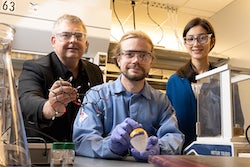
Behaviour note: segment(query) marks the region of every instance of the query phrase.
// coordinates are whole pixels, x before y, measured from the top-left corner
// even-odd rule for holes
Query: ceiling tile
[[[213,54],[218,55],[228,56],[234,59],[238,59],[245,63],[244,65],[249,65],[247,50],[250,47],[249,42],[249,27],[250,23],[245,21],[250,17],[249,13],[250,5],[250,0],[176,0],[135,0],[136,3],[135,8],[135,14],[136,28],[144,31],[148,33],[153,37],[152,39],[156,42],[160,41],[159,45],[166,47],[166,49],[172,49],[172,48],[181,50],[179,39],[182,38],[183,27],[194,17],[202,17],[211,21],[216,31],[216,38],[217,42],[215,47],[213,50]],[[132,13],[131,0],[116,0],[116,9],[120,19],[124,27],[125,31],[133,29],[133,17]],[[168,10],[151,5],[149,10],[151,16],[161,27],[163,31],[151,20],[147,14],[147,2],[151,3],[170,4],[174,6],[178,6],[177,16],[167,12]],[[113,14],[113,24],[111,27],[111,34],[118,39],[122,35],[121,28]],[[171,39],[178,41],[175,45]],[[163,33],[163,40],[160,40]],[[240,28],[240,31],[237,29]]]
[[[185,4],[185,8],[189,8],[198,10],[202,10],[207,11],[214,12],[214,13],[223,8],[233,1],[234,0],[211,0],[207,1],[201,0],[190,0]]]

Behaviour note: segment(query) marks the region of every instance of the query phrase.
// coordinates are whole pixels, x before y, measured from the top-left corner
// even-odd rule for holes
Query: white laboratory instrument
[[[248,131],[250,123],[250,113],[249,108],[250,100],[250,69],[235,68],[227,64],[224,65],[196,76],[197,83],[196,87],[197,105],[197,120],[196,129],[197,139],[184,149],[184,154],[220,156],[246,157],[250,157],[250,145],[249,141],[250,135]]]

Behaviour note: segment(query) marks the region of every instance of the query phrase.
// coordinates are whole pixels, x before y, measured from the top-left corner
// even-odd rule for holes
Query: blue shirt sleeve
[[[120,123],[128,117],[129,117],[140,123],[147,132],[149,136],[153,135],[158,137],[161,150],[161,154],[177,154],[181,153],[184,138],[183,134],[179,131],[174,110],[165,94],[159,91],[154,89],[146,82],[142,91],[138,94],[132,94],[125,91],[120,82],[119,77],[117,80],[111,83],[107,83],[92,88],[87,92],[82,105],[78,113],[74,123],[73,136],[73,140],[76,145],[76,154],[84,156],[102,158],[107,158],[118,159],[122,157],[111,152],[109,148],[110,136],[116,125]]]
[[[196,103],[196,99],[193,92],[190,81],[187,78],[178,76],[177,74],[173,74],[169,79],[166,86],[166,95],[167,95],[176,111],[177,120],[178,120],[179,129],[183,132],[185,136],[185,139],[184,148],[196,139],[196,132],[195,128],[196,124],[196,112],[197,108]]]

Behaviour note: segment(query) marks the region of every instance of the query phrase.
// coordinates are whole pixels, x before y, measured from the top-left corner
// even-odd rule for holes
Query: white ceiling
[[[143,5],[147,6],[146,5],[148,1],[151,7],[159,8],[163,8],[167,6],[167,5],[175,7],[177,7],[179,12],[190,14],[207,17],[210,17],[233,1],[234,0],[211,0],[207,1],[201,0],[134,0],[135,4],[139,6]],[[117,5],[131,5],[131,0],[115,0],[115,3],[117,3]]]
[[[133,16],[131,0],[114,0],[115,9],[118,19],[115,15],[112,0],[111,3],[111,8],[113,12],[112,16],[111,35],[111,41],[117,41],[122,35],[126,31],[134,29],[139,29],[144,31],[150,35],[156,45],[158,45],[167,49],[184,51],[185,49],[182,43],[182,32],[184,27],[188,21],[195,17],[202,17],[208,19],[214,26],[217,37],[217,42],[212,54],[221,57],[228,57],[237,59],[238,64],[242,65],[238,59],[244,60],[245,58],[250,64],[250,59],[246,55],[248,54],[246,49],[250,47],[250,26],[244,20],[250,19],[250,1],[246,0],[211,0],[207,1],[203,0],[135,0],[134,11],[134,18]],[[239,34],[232,37],[231,34]],[[242,26],[245,30],[241,31]],[[234,24],[235,22],[238,26]]]
[[[187,22],[192,18],[196,16],[207,18],[211,17],[219,11],[221,10],[234,0],[211,0],[207,1],[201,0],[134,0],[135,4],[134,9],[135,17],[133,18],[132,6],[131,4],[132,0],[114,0],[115,9],[118,17],[123,25],[124,31],[126,31],[134,28],[134,19],[135,21],[136,29],[147,29],[146,27],[153,29],[157,29],[157,24],[161,25],[164,29],[164,27],[180,28],[184,27]],[[121,27],[114,13],[114,9],[113,12],[112,24],[111,29],[121,28]],[[151,17],[154,21],[150,20],[148,13],[149,13]],[[112,0],[111,2],[111,7],[113,10]]]

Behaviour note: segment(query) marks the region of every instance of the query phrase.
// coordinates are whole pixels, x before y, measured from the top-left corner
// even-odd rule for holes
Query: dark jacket
[[[48,120],[43,118],[42,111],[44,105],[48,98],[49,90],[53,83],[61,77],[62,79],[66,80],[73,76],[71,72],[67,70],[65,66],[60,62],[54,51],[46,56],[35,60],[31,60],[25,61],[23,65],[23,69],[20,75],[18,85],[18,91],[21,108],[23,115],[28,141],[30,136],[40,137],[48,141],[72,141],[72,128],[75,117],[80,106],[72,102],[68,104],[66,108],[66,113],[62,117],[58,117],[54,120]],[[103,77],[100,68],[96,65],[85,60],[81,60],[80,65],[79,72],[77,78],[74,78],[72,82],[73,87],[82,86],[78,91],[79,95],[79,100],[83,100],[82,99],[85,93],[90,87],[103,83]]]

